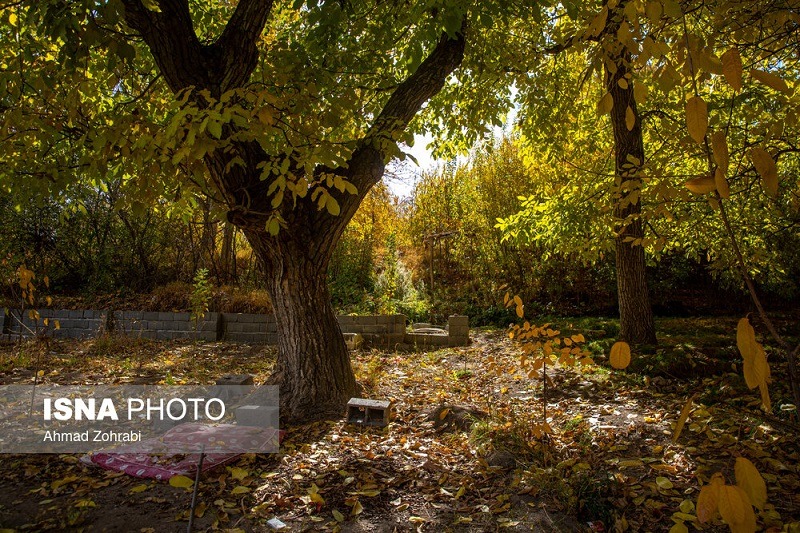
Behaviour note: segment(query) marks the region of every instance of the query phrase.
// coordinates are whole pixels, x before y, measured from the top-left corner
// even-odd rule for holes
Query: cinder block
[[[390,315],[376,315],[375,320],[376,318],[376,324],[380,325],[393,323],[393,317]]]
[[[469,326],[451,326],[449,330],[449,335],[457,337],[469,337]]]
[[[395,333],[387,335],[386,342],[387,342],[387,346],[391,348],[396,346],[396,345],[404,343],[405,336],[404,332],[400,333]]]
[[[449,337],[446,335],[433,334],[415,333],[405,334],[405,341],[406,343],[422,347],[435,346],[446,346],[449,342]]]
[[[199,340],[202,340],[208,342],[213,342],[217,340],[215,331],[201,331],[198,335]]]
[[[363,332],[366,333],[379,334],[383,334],[387,333],[387,329],[388,329],[386,325],[364,325],[363,328]]]
[[[163,322],[168,321],[172,321],[173,319],[173,313],[167,312],[159,312],[158,315],[158,320]]]
[[[338,315],[336,318],[340,325],[351,324],[355,323],[355,318],[357,317],[350,315]]]
[[[360,398],[351,398],[348,403],[347,418],[347,422],[357,424],[383,427],[389,423],[391,411],[391,402],[387,400],[375,400]]]
[[[180,312],[178,313],[172,313],[172,320],[175,321],[182,321],[187,322],[191,320],[191,313],[185,312]]]
[[[448,319],[448,326],[452,327],[457,326],[469,326],[469,317],[462,315],[451,315]]]
[[[464,346],[468,345],[470,341],[468,337],[458,337],[448,336],[448,346],[454,347],[457,346]]]
[[[240,320],[242,314],[240,313],[227,313],[226,312],[225,317],[226,322],[231,323],[238,323]]]
[[[277,333],[267,333],[265,337],[265,344],[272,345],[277,345],[279,341],[279,337]]]
[[[157,321],[161,320],[160,315],[162,313],[156,312],[144,312],[143,315],[143,320],[150,321]]]
[[[353,350],[358,349],[363,345],[364,339],[362,335],[358,334],[348,333],[343,334],[345,342],[349,350]]]
[[[244,324],[236,322],[232,323],[228,323],[226,329],[229,339],[231,336],[231,334],[241,333],[244,328]]]

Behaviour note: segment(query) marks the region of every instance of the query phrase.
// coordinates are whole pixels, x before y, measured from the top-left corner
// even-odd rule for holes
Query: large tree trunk
[[[248,230],[246,235],[267,271],[267,285],[278,324],[279,350],[277,365],[271,381],[279,385],[281,418],[295,422],[342,416],[345,403],[356,393],[356,383],[350,362],[349,354],[330,301],[326,272],[332,249],[328,247],[321,249],[311,243],[298,240],[288,229],[274,238],[264,231]]]
[[[619,194],[615,200],[615,217],[617,221],[616,252],[616,268],[620,322],[620,338],[632,344],[656,344],[654,320],[647,289],[645,252],[641,242],[644,237],[644,230],[641,218],[641,203],[639,194],[641,187],[640,169],[644,163],[644,150],[641,126],[633,91],[633,80],[630,74],[630,53],[619,43],[614,43],[622,49],[612,56],[617,71],[612,72],[606,63],[606,86],[613,100],[611,119],[614,134],[615,154],[615,172]]]
[[[228,205],[228,221],[241,228],[266,269],[268,287],[278,323],[279,353],[274,383],[280,383],[282,419],[294,423],[343,414],[345,403],[357,388],[344,341],[330,303],[326,279],[326,271],[333,249],[369,189],[380,181],[387,161],[397,148],[396,141],[428,100],[440,91],[451,74],[464,58],[466,22],[463,18],[461,30],[453,35],[443,32],[423,62],[403,80],[397,83],[361,138],[355,139],[349,159],[338,168],[316,167],[309,172],[295,154],[280,150],[270,155],[256,140],[239,140],[204,156],[210,180]],[[211,44],[204,44],[194,31],[188,0],[158,1],[159,11],[150,11],[141,0],[123,0],[126,22],[141,35],[151,51],[161,74],[174,94],[193,86],[192,99],[201,106],[209,104],[203,88],[213,101],[232,89],[244,87],[256,67],[260,51],[258,43],[274,2],[267,0],[239,0],[221,35]],[[324,183],[323,176],[335,175],[356,187],[356,194],[328,186],[328,192],[340,208],[337,216],[318,206],[311,193],[290,200],[274,201],[277,193],[262,176],[262,167],[282,168],[287,161],[284,178]],[[283,220],[281,230],[274,236],[266,230],[269,220]],[[238,128],[232,124],[226,124],[221,136],[227,140]],[[325,111],[335,115],[340,111],[333,107]]]

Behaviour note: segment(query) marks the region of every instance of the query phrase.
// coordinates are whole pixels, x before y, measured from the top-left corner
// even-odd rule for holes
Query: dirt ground
[[[700,486],[718,471],[733,485],[735,458],[748,457],[762,474],[768,488],[768,504],[757,513],[760,528],[771,531],[800,531],[800,446],[795,419],[779,406],[789,404],[787,387],[777,378],[771,387],[774,413],[760,412],[758,393],[748,390],[736,368],[735,319],[714,319],[720,338],[705,337],[692,344],[677,334],[662,334],[660,349],[633,356],[648,360],[626,371],[609,370],[601,353],[610,345],[605,331],[586,330],[587,346],[595,352],[595,366],[548,370],[547,422],[553,433],[541,434],[544,389],[541,380],[497,372],[497,367],[512,367],[521,353],[504,332],[476,332],[471,346],[424,353],[404,353],[376,350],[354,352],[353,363],[366,397],[392,399],[395,417],[387,428],[366,428],[339,420],[288,428],[279,454],[244,456],[205,475],[199,485],[194,531],[273,531],[267,521],[277,517],[291,531],[389,532],[398,531],[667,531],[679,522],[697,530],[695,506]],[[24,531],[187,531],[192,490],[85,466],[76,455],[30,455],[0,455],[0,529]],[[8,344],[0,347],[0,384],[30,383],[37,370],[43,369],[45,383],[210,383],[223,373],[252,373],[258,384],[268,377],[275,355],[273,348],[224,343],[159,342],[109,338],[87,341]],[[674,425],[688,399],[694,395],[691,413],[677,442],[673,442]],[[727,531],[720,521],[702,526],[704,531]],[[686,324],[660,324],[669,331],[687,331]],[[773,376],[781,376],[780,366],[773,362]],[[694,364],[695,372],[676,370]]]

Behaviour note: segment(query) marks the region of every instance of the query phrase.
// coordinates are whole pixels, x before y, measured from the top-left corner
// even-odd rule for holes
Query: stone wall
[[[104,331],[111,330],[135,337],[165,340],[185,338],[208,341],[225,340],[257,344],[278,344],[277,324],[274,315],[234,313],[207,313],[196,329],[190,313],[126,311],[87,310],[63,310],[39,309],[39,320],[32,320],[26,311],[20,328],[18,310],[9,310],[0,315],[3,339],[11,339],[18,335],[21,328],[24,336],[30,336],[31,332],[44,331],[56,338],[91,338]],[[418,334],[406,332],[406,318],[402,315],[343,315],[337,317],[342,333],[360,334],[366,343],[374,346],[395,347],[403,344],[421,347],[457,346],[469,343],[468,316],[451,316],[445,334]],[[60,327],[55,329],[56,320]]]

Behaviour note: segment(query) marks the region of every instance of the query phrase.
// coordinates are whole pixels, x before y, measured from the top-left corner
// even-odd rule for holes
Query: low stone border
[[[278,344],[277,324],[274,315],[235,313],[207,313],[197,325],[188,313],[93,310],[66,310],[38,309],[39,320],[32,320],[26,310],[20,327],[19,310],[7,310],[0,315],[0,323],[3,339],[14,339],[23,329],[23,337],[30,335],[30,331],[44,331],[56,338],[91,338],[104,331],[113,331],[136,337],[164,340],[177,339],[192,339],[208,341],[226,340],[256,344]],[[367,345],[392,347],[404,344],[423,348],[465,345],[469,343],[469,322],[466,316],[450,316],[445,332],[439,333],[407,333],[405,315],[342,315],[337,317],[342,333],[360,334]],[[55,320],[59,322],[60,328],[54,329]]]

